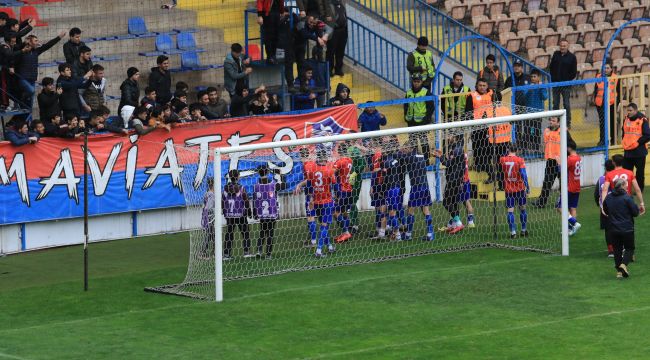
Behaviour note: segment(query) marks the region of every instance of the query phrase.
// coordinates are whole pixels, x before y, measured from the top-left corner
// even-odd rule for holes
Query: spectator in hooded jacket
[[[26,35],[33,30],[33,26],[35,22],[32,18],[21,22],[15,19],[11,18],[7,20],[6,25],[7,33],[16,33],[17,40],[17,44],[18,48],[22,48],[23,44],[22,37]]]
[[[151,111],[155,108],[160,105],[160,101],[159,103],[158,98],[157,92],[154,88],[150,87],[146,87],[145,90],[145,96],[141,99],[140,104],[142,106],[146,108],[151,114]]]
[[[340,77],[344,75],[342,68],[343,66],[343,59],[345,54],[345,50],[348,40],[348,23],[345,5],[342,0],[331,0],[330,10],[331,8],[332,18],[326,17],[327,23],[334,29],[333,32],[332,37],[328,43],[326,57],[330,67],[330,73]]]
[[[73,64],[75,60],[79,58],[79,49],[86,44],[81,40],[81,34],[82,32],[79,28],[75,27],[69,30],[69,39],[63,46],[63,51],[66,62],[70,64]]]
[[[64,115],[71,114],[79,116],[81,111],[81,103],[79,93],[79,89],[85,89],[88,85],[89,79],[93,74],[92,70],[87,73],[82,77],[73,77],[71,67],[69,64],[60,64],[58,68],[60,76],[57,79],[56,83],[58,87],[62,88],[62,93],[60,97],[60,104]]]
[[[360,115],[358,119],[359,129],[363,132],[375,131],[380,130],[380,126],[386,126],[387,122],[386,116],[378,111],[375,107],[366,107]],[[371,101],[366,102],[371,104]]]
[[[134,109],[139,106],[139,100],[140,92],[138,82],[140,77],[140,73],[138,69],[134,67],[130,67],[127,71],[127,79],[123,81],[120,87],[121,97],[118,109],[118,113],[123,120],[125,125],[128,124]]]
[[[311,109],[315,108],[317,96],[313,90],[316,86],[313,77],[313,71],[311,67],[305,66],[302,77],[295,79],[294,86],[297,90],[293,97],[294,105],[293,110],[302,110]]]
[[[615,267],[617,271],[617,278],[629,277],[629,271],[628,267],[634,255],[635,246],[634,229],[634,218],[642,214],[639,208],[626,190],[628,186],[627,179],[620,177],[614,183],[614,190],[606,196],[603,205],[603,213],[608,217],[607,227],[608,237],[613,241]]]
[[[172,97],[171,87],[172,81],[170,71],[169,73],[170,62],[168,57],[164,55],[160,55],[157,59],[157,67],[151,68],[151,73],[149,79],[149,86],[155,90],[157,95],[157,102],[160,104],[165,104],[169,103]]]
[[[19,146],[29,144],[33,144],[38,142],[38,136],[34,133],[30,132],[27,123],[21,120],[14,122],[14,128],[7,130],[5,136],[6,140],[10,141],[12,145]]]
[[[181,90],[176,90],[174,94],[174,96],[170,103],[173,108],[175,108],[180,105],[182,104],[184,105],[188,105],[187,100],[187,94],[185,91]]]
[[[15,72],[18,79],[18,85],[22,93],[22,106],[31,111],[33,103],[33,99],[35,91],[35,85],[38,75],[38,59],[41,54],[51,48],[65,36],[65,32],[61,32],[58,37],[56,37],[46,43],[41,45],[37,36],[33,35],[29,35],[20,55],[15,60]]]
[[[59,99],[63,91],[60,87],[58,88],[55,86],[54,79],[50,77],[46,77],[41,80],[42,89],[41,93],[37,97],[39,109],[39,119],[45,123],[49,122],[53,116],[61,115],[61,109]]]
[[[329,106],[338,106],[345,105],[354,104],[354,102],[350,97],[350,88],[340,82],[337,86],[335,96],[329,100]]]

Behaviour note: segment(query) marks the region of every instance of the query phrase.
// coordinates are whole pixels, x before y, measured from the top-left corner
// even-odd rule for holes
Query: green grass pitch
[[[292,359],[297,358],[384,359],[587,359],[650,358],[650,281],[648,236],[650,225],[647,215],[637,221],[637,262],[631,265],[631,277],[625,281],[616,280],[612,260],[607,258],[591,189],[584,190],[579,211],[582,229],[571,241],[571,257],[505,250],[489,249],[415,257],[402,260],[294,273],[225,283],[226,302],[219,304],[143,292],[144,287],[183,280],[187,265],[187,234],[166,235],[90,245],[90,292],[82,292],[82,249],[78,246],[0,257],[0,359]]]

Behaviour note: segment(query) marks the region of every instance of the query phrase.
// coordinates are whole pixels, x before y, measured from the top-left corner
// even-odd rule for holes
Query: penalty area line
[[[445,341],[482,336],[487,336],[496,334],[545,326],[591,319],[596,318],[600,318],[650,310],[650,306],[634,308],[629,309],[590,314],[574,317],[564,318],[530,324],[491,330],[481,331],[469,334],[464,334],[452,336],[442,336],[429,339],[424,339],[385,345],[365,348],[354,350],[321,354],[306,359],[320,359],[345,356],[370,352],[424,344],[441,342]]]

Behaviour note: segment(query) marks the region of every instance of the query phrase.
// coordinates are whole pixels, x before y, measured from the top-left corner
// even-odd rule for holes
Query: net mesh
[[[506,129],[514,129],[519,122],[485,126],[473,126],[336,142],[326,141],[314,145],[295,147],[279,147],[247,153],[233,153],[221,158],[223,191],[215,195],[208,189],[213,177],[212,166],[204,167],[195,164],[213,162],[210,154],[185,147],[176,149],[179,161],[185,164],[182,177],[189,218],[201,219],[201,227],[190,232],[190,256],[187,274],[182,283],[150,289],[156,291],[214,300],[215,277],[213,200],[223,203],[223,280],[235,280],[290,272],[388,260],[436,253],[494,247],[555,253],[561,252],[560,215],[554,208],[559,195],[558,182],[550,184],[543,207],[531,207],[530,202],[539,200],[546,161],[519,153],[510,154],[524,157],[500,158],[511,149],[524,146],[523,141],[478,143],[478,137],[491,135],[494,139]],[[531,190],[529,195],[518,170],[525,163]],[[507,207],[514,208],[514,224],[507,212]],[[541,112],[539,121],[548,123]]]

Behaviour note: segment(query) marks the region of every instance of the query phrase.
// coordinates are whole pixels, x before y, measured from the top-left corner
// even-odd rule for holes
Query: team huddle
[[[366,171],[370,176],[370,200],[375,212],[375,232],[371,238],[399,241],[413,240],[417,211],[422,211],[424,234],[420,240],[431,241],[435,240],[434,226],[430,208],[433,204],[427,171],[428,161],[412,138],[401,144],[395,135],[340,143],[335,146],[320,145],[314,148],[303,147],[298,150],[296,160],[302,162],[303,178],[294,189],[294,195],[305,195],[305,210],[309,236],[303,245],[315,249],[315,256],[320,257],[336,251],[336,245],[350,240],[359,231],[357,203],[361,192],[361,176]],[[222,196],[222,208],[226,223],[224,249],[224,259],[231,259],[235,231],[239,227],[243,240],[244,257],[272,257],[273,239],[279,214],[278,193],[286,188],[284,180],[276,181],[272,172],[266,165],[257,169],[259,179],[250,197],[239,180],[239,172],[231,169]],[[445,152],[434,149],[433,154],[445,168],[445,183],[442,204],[449,214],[449,222],[437,230],[452,235],[476,226],[472,204],[468,160],[463,135],[452,135],[445,138]],[[515,144],[508,144],[506,154],[498,159],[505,196],[510,238],[528,237],[526,204],[530,191],[525,161],[518,155]],[[575,144],[571,140],[568,145],[569,199],[569,226],[571,235],[578,231],[577,212],[580,189],[581,159],[575,150]],[[204,202],[203,226],[208,229],[208,239],[214,235],[213,217],[210,210],[214,203],[214,195],[209,191]],[[249,221],[251,217],[261,222],[256,254],[251,247]],[[461,220],[461,205],[466,209],[466,225]],[[340,231],[335,237],[331,225],[335,220]],[[519,209],[519,232],[515,219],[515,208]],[[404,196],[409,196],[404,207]]]

